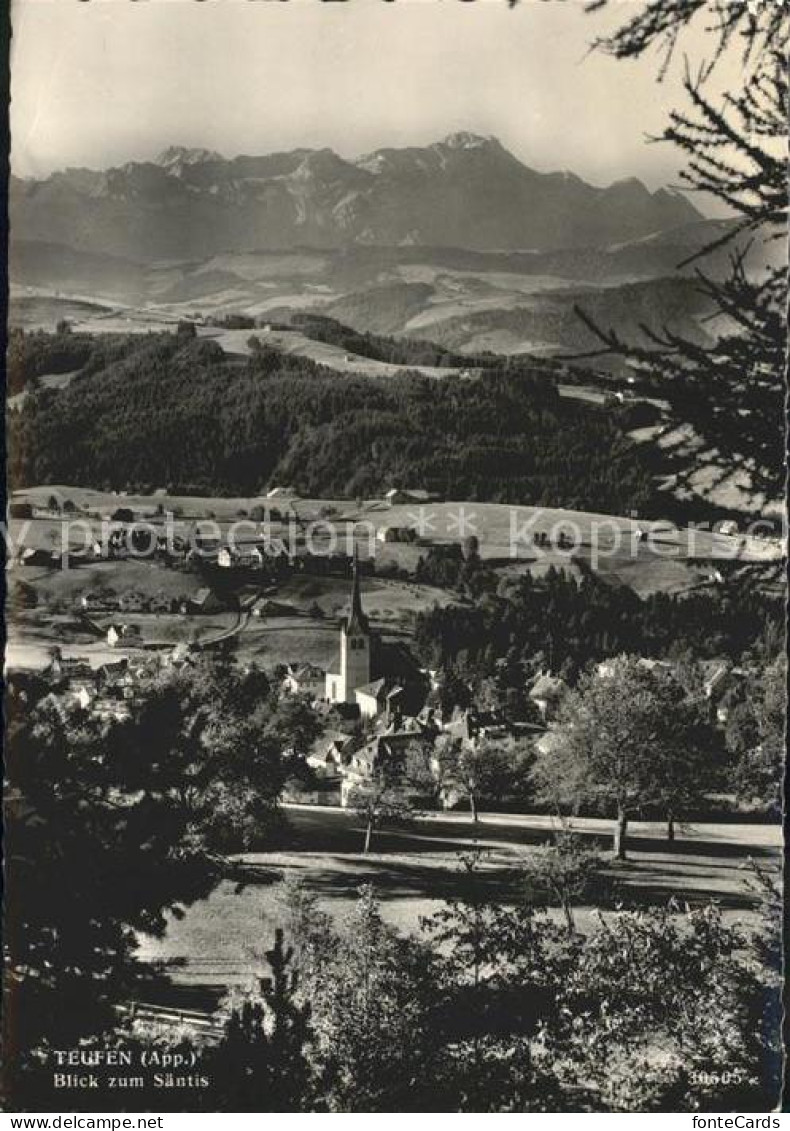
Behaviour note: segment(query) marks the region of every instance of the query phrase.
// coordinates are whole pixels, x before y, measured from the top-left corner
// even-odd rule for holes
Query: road
[[[476,827],[469,812],[452,812],[423,813],[409,821],[410,831],[404,835],[410,837],[421,833],[432,839],[465,840],[497,841],[533,839],[537,840],[562,827],[558,818],[548,815],[485,812],[481,814]],[[779,849],[783,845],[781,825],[754,823],[694,822],[676,827],[676,844],[704,851],[704,846],[727,845],[747,853],[751,849]],[[343,809],[287,803],[282,807],[289,813],[296,829],[324,825],[329,831],[333,823],[346,829],[362,824],[356,814]],[[666,841],[666,826],[663,822],[628,821],[628,837],[631,842]],[[612,819],[577,817],[568,826],[574,831],[592,836],[609,837],[612,833]],[[397,830],[388,830],[388,836],[398,836]]]

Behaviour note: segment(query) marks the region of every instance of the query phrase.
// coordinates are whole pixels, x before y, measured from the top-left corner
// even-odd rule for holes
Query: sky
[[[495,136],[523,162],[541,171],[569,169],[593,184],[606,184],[625,176],[638,176],[651,188],[676,183],[681,161],[672,146],[646,143],[645,136],[659,133],[670,106],[681,103],[679,59],[663,84],[657,84],[658,57],[623,63],[587,49],[592,38],[628,15],[639,0],[618,0],[612,13],[585,14],[583,0],[523,0],[512,10],[504,0],[350,0],[328,3],[316,0],[12,0],[12,170],[19,175],[39,177],[69,166],[100,168],[151,158],[170,144],[207,147],[228,156],[327,146],[348,158],[385,146],[425,145],[460,129]],[[702,59],[708,37],[692,26],[684,42],[684,52]]]

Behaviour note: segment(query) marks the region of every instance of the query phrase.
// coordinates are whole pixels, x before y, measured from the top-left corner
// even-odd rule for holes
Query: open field
[[[28,330],[43,329],[52,331],[59,320],[65,319],[76,325],[110,313],[115,308],[102,302],[87,298],[82,299],[63,296],[38,287],[20,287],[12,284],[10,289],[8,318],[10,325]]]
[[[206,498],[166,495],[126,496],[61,485],[15,492],[13,498],[45,509],[50,496],[73,503],[76,513],[64,520],[40,510],[38,518],[9,521],[10,556],[27,546],[51,549],[65,535],[77,550],[86,547],[86,534],[101,535],[101,516],[124,506],[160,525],[163,511],[175,514],[175,532],[189,538],[196,522],[213,522],[220,537],[227,537],[233,523],[245,523],[233,533],[242,543],[262,536],[262,528],[247,517],[255,505],[274,507],[290,521],[272,525],[272,535],[292,540],[293,551],[351,553],[356,544],[362,559],[374,554],[378,572],[394,564],[411,575],[430,544],[458,544],[465,535],[477,535],[481,557],[504,577],[517,577],[527,571],[537,578],[554,566],[578,578],[590,570],[609,583],[631,587],[641,597],[657,592],[679,595],[716,584],[716,561],[781,561],[783,548],[780,542],[723,535],[704,530],[684,531],[630,518],[548,508],[517,507],[473,502],[437,502],[389,506],[382,500],[274,498]],[[253,601],[257,586],[293,613],[290,617],[247,617],[231,629],[242,657],[269,665],[301,658],[325,667],[334,654],[336,620],[346,612],[349,589],[347,577],[293,574],[274,588],[264,576],[244,587],[243,601]],[[187,598],[205,583],[199,573],[167,567],[159,561],[125,559],[85,563],[65,570],[10,564],[8,580],[12,603],[19,582],[33,588],[41,606],[50,613],[74,612],[80,596],[96,590]],[[403,578],[379,576],[364,579],[366,607],[378,631],[408,635],[416,613],[458,599],[456,595]],[[201,617],[160,614],[154,622],[140,621],[144,641],[152,646],[184,641],[211,641],[223,629]],[[32,612],[12,622],[8,660],[40,667],[46,663],[46,612],[41,611],[35,633],[31,629]],[[384,526],[422,527],[421,544],[379,541],[374,534]],[[57,644],[77,646],[84,640],[73,620],[58,629]],[[551,538],[548,547],[535,546],[534,536],[544,532]],[[321,519],[318,530],[308,533],[308,523]],[[76,518],[77,526],[62,525]]]
[[[374,621],[384,621],[426,610],[435,605],[446,605],[453,600],[451,595],[439,588],[386,578],[366,577],[363,582],[366,614]],[[316,606],[327,616],[339,617],[349,612],[349,582],[347,578],[328,578],[305,575],[295,575],[279,588],[276,599],[305,612]]]
[[[351,353],[337,346],[314,340],[295,330],[224,330],[213,327],[200,327],[198,336],[216,340],[225,352],[231,354],[249,355],[251,351],[247,343],[251,336],[257,336],[263,345],[286,354],[308,358],[316,363],[345,374],[362,373],[369,376],[389,377],[402,372],[419,372],[425,376],[439,378],[459,375],[460,370],[451,367],[411,366],[387,363]]]
[[[581,548],[590,545],[595,535],[601,549],[616,543],[626,550],[642,531],[649,535],[648,543],[666,557],[760,561],[780,560],[784,551],[777,540],[727,535],[700,528],[688,532],[661,521],[547,507],[471,502],[465,500],[389,505],[382,499],[366,499],[361,506],[349,499],[302,498],[292,495],[270,498],[263,496],[225,498],[169,495],[161,490],[152,495],[119,494],[66,485],[30,487],[12,492],[12,500],[45,507],[50,495],[96,513],[109,513],[121,506],[133,509],[140,517],[156,519],[156,511],[172,512],[177,520],[187,523],[204,519],[222,524],[247,520],[252,506],[263,505],[308,522],[322,518],[328,526],[335,526],[342,546],[348,523],[369,524],[357,530],[357,538],[387,526],[424,526],[423,535],[432,542],[458,542],[465,534],[477,534],[483,558],[526,557],[536,553],[527,542],[529,534],[563,532]],[[61,519],[55,517],[31,520],[24,541],[38,538],[37,532],[61,531]],[[19,537],[22,520],[11,521],[11,538]],[[238,531],[240,539],[253,535],[253,524]],[[316,531],[315,542],[328,535]]]
[[[39,386],[48,389],[60,390],[66,388],[80,371],[75,370],[70,372],[64,373],[42,374],[37,379]],[[7,407],[12,410],[21,408],[28,394],[28,390],[24,389],[18,393],[8,397],[6,401]]]
[[[362,883],[373,883],[387,921],[404,931],[417,931],[421,917],[438,910],[443,900],[464,894],[465,880],[457,854],[474,846],[474,827],[468,814],[438,814],[375,834],[372,853],[362,856],[363,827],[358,817],[346,811],[293,806],[286,809],[290,830],[281,851],[243,856],[250,870],[249,882],[240,886],[225,880],[208,898],[187,909],[182,919],[172,918],[163,940],[143,939],[142,954],[167,961],[176,986],[194,988],[246,982],[256,967],[255,955],[269,946],[273,930],[284,915],[277,880],[297,873],[333,917],[343,916],[350,908]],[[693,825],[681,830],[673,847],[663,839],[663,826],[636,821],[630,827],[629,861],[608,864],[604,872],[611,886],[609,903],[627,906],[665,902],[674,895],[681,905],[718,901],[728,920],[752,921],[755,896],[749,885],[748,859],[778,864],[781,857],[781,828],[770,825],[724,824]],[[505,903],[517,900],[522,890],[518,870],[525,857],[541,850],[555,822],[551,817],[484,814],[478,826],[478,843],[487,851],[482,874],[491,897]],[[611,846],[611,823],[602,820],[578,819],[573,826],[604,852]],[[594,908],[582,908],[577,918],[581,930],[589,926]]]

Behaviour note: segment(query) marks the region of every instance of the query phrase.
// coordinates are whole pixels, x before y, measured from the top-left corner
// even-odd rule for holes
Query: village
[[[570,686],[547,658],[525,674],[520,712],[476,701],[470,690],[454,703],[442,692],[447,673],[422,663],[412,641],[416,614],[441,604],[469,604],[465,591],[426,577],[425,555],[449,578],[470,559],[500,568],[500,589],[531,569],[539,577],[548,567],[579,571],[580,555],[563,528],[546,530],[551,514],[530,535],[533,554],[518,549],[517,566],[507,559],[502,542],[484,547],[476,535],[456,536],[437,537],[435,520],[441,501],[422,490],[389,489],[378,502],[357,506],[302,501],[293,489],[276,486],[249,508],[213,505],[211,520],[198,500],[194,515],[183,514],[184,500],[98,499],[86,492],[77,506],[66,491],[32,493],[11,503],[10,518],[25,530],[16,557],[9,562],[12,598],[19,602],[15,634],[41,604],[49,614],[49,639],[26,649],[10,641],[8,670],[38,668],[50,683],[53,700],[63,712],[76,709],[97,720],[129,720],[138,701],[137,686],[158,670],[189,668],[202,654],[229,650],[241,663],[265,666],[285,694],[306,702],[321,720],[321,733],[304,758],[305,772],[290,800],[346,808],[386,772],[386,782],[424,808],[450,809],[477,801],[455,776],[446,774],[449,754],[503,744],[516,764],[526,749],[549,747],[549,726]],[[701,697],[714,724],[726,724],[728,705],[750,673],[720,659],[703,663]],[[724,580],[715,558],[683,563],[704,589]],[[765,537],[741,542],[740,556],[771,558],[781,553],[781,544]],[[723,523],[702,547],[707,555],[726,550],[739,533],[735,523]],[[624,543],[639,561],[648,524],[629,523]],[[84,523],[83,545],[54,548],[58,520],[71,534]],[[519,805],[503,776],[498,801]],[[644,667],[674,670],[673,664],[644,657]],[[49,585],[53,579],[66,582],[55,606]],[[259,637],[266,645],[250,651],[249,642]],[[177,528],[172,523],[172,506],[181,513]]]

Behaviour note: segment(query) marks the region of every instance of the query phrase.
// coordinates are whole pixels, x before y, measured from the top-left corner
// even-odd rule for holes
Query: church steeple
[[[351,605],[351,612],[345,626],[346,635],[367,635],[369,631],[369,625],[368,618],[362,610],[358,554],[355,546],[353,562],[353,575]]]
[[[353,564],[353,576],[350,614],[340,625],[340,654],[336,663],[326,674],[326,697],[331,703],[355,703],[357,689],[364,688],[371,682],[371,639],[369,622],[362,607],[358,557],[355,548]]]

